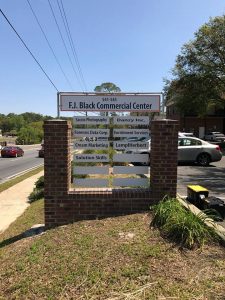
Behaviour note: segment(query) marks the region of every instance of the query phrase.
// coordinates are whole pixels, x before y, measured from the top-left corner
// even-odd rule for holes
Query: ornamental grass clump
[[[200,213],[197,215],[193,214],[191,211],[184,208],[177,199],[171,199],[167,198],[162,201],[156,205],[152,207],[153,213],[153,218],[151,224],[151,226],[159,228],[164,236],[168,238],[172,241],[177,243],[182,247],[192,249],[201,247],[207,242],[212,242],[218,240],[218,237],[213,227],[209,227],[205,224],[205,220],[209,218],[204,213]]]

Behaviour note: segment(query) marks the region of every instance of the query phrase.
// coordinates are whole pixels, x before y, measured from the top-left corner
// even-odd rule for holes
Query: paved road
[[[187,195],[187,185],[192,184],[197,185],[201,185],[209,189],[209,195],[219,197],[225,199],[225,155],[220,162],[211,163],[208,167],[202,167],[195,165],[188,165],[178,166],[178,186],[177,190],[180,195]]]
[[[13,158],[4,158],[0,157],[0,183],[1,183],[18,174],[34,167],[38,166],[43,165],[44,160],[43,159],[38,157],[38,151],[36,150],[40,149],[40,146],[35,146],[31,148],[33,149],[24,149],[24,153],[25,152],[23,157]]]

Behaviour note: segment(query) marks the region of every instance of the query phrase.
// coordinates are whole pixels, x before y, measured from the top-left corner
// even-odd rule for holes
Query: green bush
[[[28,199],[29,199],[29,203],[31,203],[44,197],[44,176],[42,176],[35,182],[35,186],[32,192],[29,196]]]
[[[44,176],[41,176],[35,183],[35,185],[37,189],[44,188]]]
[[[186,210],[179,202],[177,199],[170,199],[168,198],[163,200],[158,204],[152,207],[153,213],[153,218],[151,224],[151,226],[159,228],[164,235],[172,241],[177,243],[186,248],[193,249],[197,247],[201,247],[207,242],[217,241],[218,237],[214,229],[206,225],[204,221],[208,218],[203,212],[197,215],[193,214],[190,210]]]
[[[34,188],[34,189],[30,195],[29,194],[28,200],[29,198],[29,203],[31,203],[38,200],[43,198],[44,196],[44,189],[40,189]]]

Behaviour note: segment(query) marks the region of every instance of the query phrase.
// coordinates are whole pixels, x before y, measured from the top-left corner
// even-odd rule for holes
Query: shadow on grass
[[[45,226],[42,224],[38,224],[22,233],[18,235],[11,237],[0,242],[0,249],[4,247],[12,244],[16,242],[25,238],[26,238],[38,235],[44,233],[45,229]]]

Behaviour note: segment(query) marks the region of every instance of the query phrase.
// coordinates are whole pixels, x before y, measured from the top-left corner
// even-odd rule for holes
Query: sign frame
[[[70,92],[58,92],[58,115],[60,111],[117,111],[126,112],[130,111],[135,112],[160,112],[160,102],[162,93],[105,93],[92,93]],[[106,109],[106,108],[93,107],[94,100],[98,100],[101,104],[105,103],[105,105],[109,104],[110,105],[118,105],[122,107],[120,108],[112,109],[111,107]],[[83,107],[82,108],[76,104],[79,99],[85,99],[89,101],[88,99],[92,99],[91,104]],[[67,101],[72,104],[67,105],[64,103]],[[136,108],[141,104],[140,109]],[[120,103],[120,101],[124,101],[124,103]],[[130,102],[130,109],[129,107]],[[133,104],[136,103],[136,105]]]

